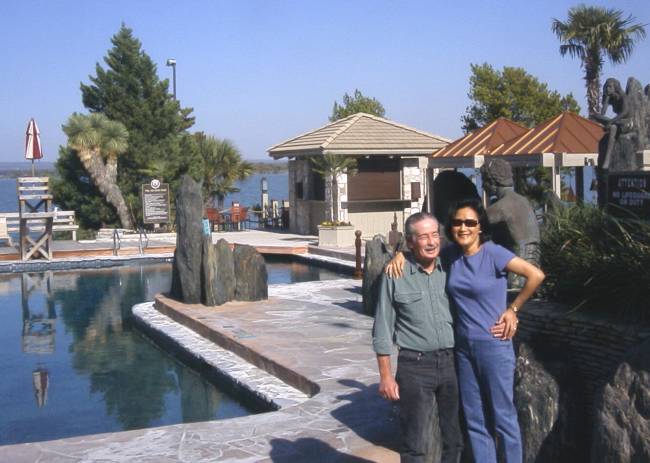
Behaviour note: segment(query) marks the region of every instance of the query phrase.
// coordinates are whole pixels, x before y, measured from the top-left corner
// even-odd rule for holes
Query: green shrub
[[[547,276],[543,291],[547,298],[569,304],[576,310],[581,309],[606,313],[616,319],[631,322],[650,323],[650,224],[627,215],[617,213],[617,217],[594,206],[580,205],[561,209],[549,215],[543,228],[540,249],[542,267]]]

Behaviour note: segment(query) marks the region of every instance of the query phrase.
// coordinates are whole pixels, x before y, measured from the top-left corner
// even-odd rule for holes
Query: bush
[[[542,267],[547,276],[543,292],[547,298],[572,305],[574,310],[591,310],[610,315],[621,321],[650,323],[650,224],[624,214],[613,215],[596,207],[587,205],[578,205],[560,209],[549,215],[542,231],[540,250]]]

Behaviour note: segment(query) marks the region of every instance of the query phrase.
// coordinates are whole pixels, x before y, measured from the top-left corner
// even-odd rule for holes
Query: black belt
[[[405,348],[399,348],[400,353],[403,351],[412,353],[417,354],[420,356],[446,355],[453,353],[454,349],[452,348],[447,348],[439,349],[431,351],[421,351]]]

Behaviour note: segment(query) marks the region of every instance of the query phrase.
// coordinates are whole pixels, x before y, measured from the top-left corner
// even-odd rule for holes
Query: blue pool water
[[[227,418],[249,414],[254,411],[240,400],[227,396],[216,386],[159,348],[134,327],[130,307],[170,288],[171,264],[162,263],[104,269],[20,274],[0,274],[0,422],[0,445],[45,440],[96,433],[109,432],[187,422]],[[299,263],[273,262],[267,266],[270,284],[342,277],[327,270],[310,268]]]

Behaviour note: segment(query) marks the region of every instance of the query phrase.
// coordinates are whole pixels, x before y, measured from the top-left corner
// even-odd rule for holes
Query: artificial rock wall
[[[550,303],[529,302],[521,313],[516,344],[518,348],[515,395],[524,444],[524,463],[545,461],[579,463],[650,461],[650,369],[642,362],[646,357],[650,363],[650,327],[617,323],[586,312],[568,313],[565,307]]]

